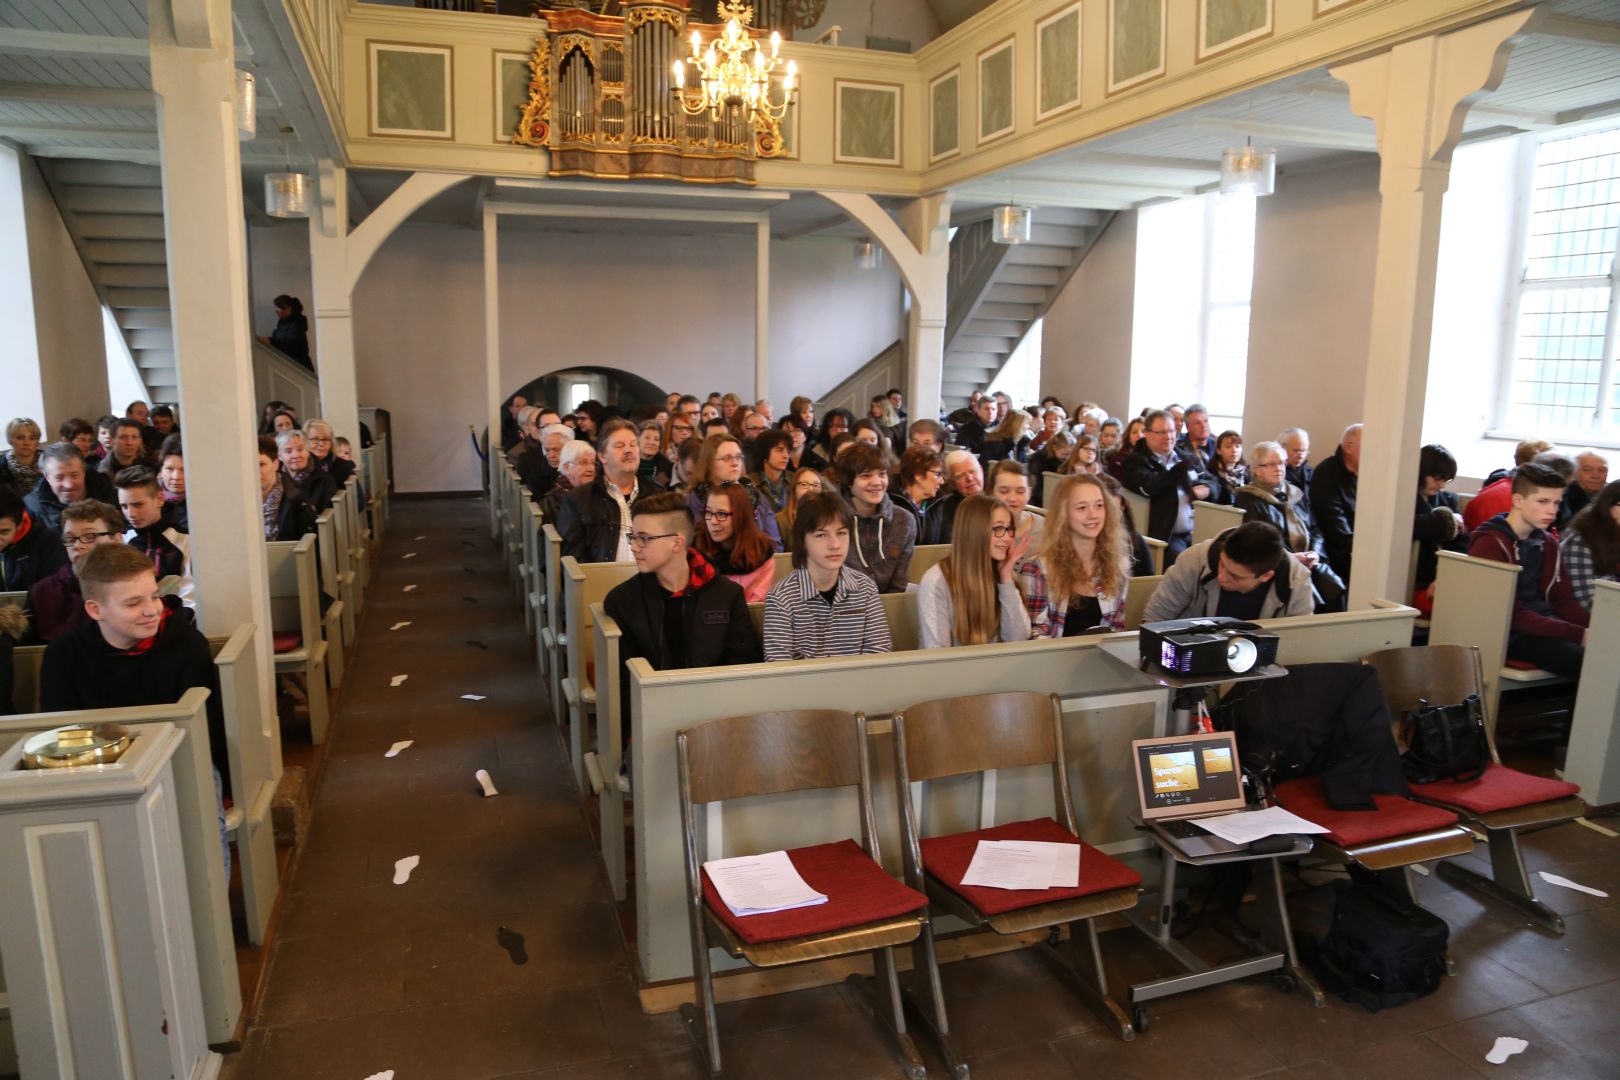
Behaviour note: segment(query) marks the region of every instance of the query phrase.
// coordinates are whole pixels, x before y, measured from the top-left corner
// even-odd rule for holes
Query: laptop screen
[[[1240,809],[1245,805],[1234,736],[1229,732],[1212,733],[1133,741],[1140,806],[1145,820]]]

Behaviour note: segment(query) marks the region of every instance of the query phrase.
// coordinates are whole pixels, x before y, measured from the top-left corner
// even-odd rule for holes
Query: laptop
[[[1197,818],[1239,811],[1246,807],[1235,737],[1232,731],[1135,740],[1131,744],[1142,820],[1150,829],[1184,855],[1193,858],[1248,850],[1245,846],[1232,843],[1203,830],[1193,823]]]

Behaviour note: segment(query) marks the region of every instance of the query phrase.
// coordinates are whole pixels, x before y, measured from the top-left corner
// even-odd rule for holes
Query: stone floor
[[[361,1080],[391,1069],[396,1080],[695,1078],[702,1075],[676,1016],[642,1014],[618,917],[601,876],[505,573],[489,541],[484,501],[398,501],[338,711],[309,839],[287,885],[265,991],[242,1051],[226,1060],[228,1080]],[[1528,838],[1529,864],[1610,891],[1608,900],[1543,885],[1543,896],[1568,917],[1567,936],[1557,939],[1432,877],[1422,880],[1421,901],[1451,925],[1459,973],[1430,998],[1374,1016],[1335,999],[1320,1011],[1265,984],[1231,984],[1158,1003],[1148,1032],[1127,1044],[1106,1033],[1052,976],[1046,958],[1029,951],[948,965],[945,974],[951,1020],[977,1079],[1128,1078],[1385,1077],[1396,1071],[1428,1080],[1481,1076],[1573,1080],[1620,1077],[1620,842],[1572,823]],[[900,1075],[886,1044],[846,987],[830,987],[721,1007],[726,1072],[735,1078],[862,1078]],[[1134,930],[1104,933],[1103,951],[1116,987],[1171,971]],[[1497,1035],[1523,1037],[1530,1048],[1500,1067],[1483,1060]],[[1321,893],[1296,896],[1297,922],[1308,930],[1323,906]],[[413,854],[422,860],[406,885],[391,884],[395,861]],[[486,801],[472,777],[487,767],[502,795]],[[1221,940],[1200,932],[1193,944],[1220,959]],[[415,740],[394,760],[382,757],[394,740]]]

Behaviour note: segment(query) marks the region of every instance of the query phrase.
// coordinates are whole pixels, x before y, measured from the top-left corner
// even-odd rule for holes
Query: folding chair
[[[1564,934],[1563,917],[1535,897],[1517,837],[1520,829],[1569,821],[1584,815],[1587,811],[1576,784],[1538,777],[1502,766],[1489,725],[1485,725],[1491,760],[1482,776],[1468,783],[1449,780],[1411,786],[1415,799],[1456,812],[1469,827],[1485,832],[1493,871],[1487,876],[1455,862],[1442,862],[1437,870],[1447,881],[1512,906],[1552,933]],[[1484,692],[1480,649],[1457,644],[1383,650],[1365,660],[1378,670],[1386,700],[1396,720],[1396,739],[1400,739],[1401,719],[1422,704],[1451,705]]]
[[[1003,936],[1072,924],[1064,975],[1084,999],[1123,1040],[1135,1035],[1124,1010],[1108,994],[1094,920],[1099,916],[1135,907],[1142,877],[1126,865],[1080,841],[1070,790],[1059,698],[1032,692],[1012,692],[932,701],[908,707],[893,718],[906,883],[927,894],[935,912],[956,916],[974,928],[987,926]],[[947,835],[922,836],[922,810],[912,798],[913,785],[940,778],[1045,764],[1051,765],[1056,817],[993,825],[994,805],[982,805],[980,829]],[[1006,890],[965,885],[961,882],[980,840],[1029,840],[1079,844],[1081,849],[1079,885],[1041,890]],[[916,968],[931,980],[919,1008],[939,1037],[949,1065],[955,1075],[965,1075],[966,1064],[950,1044],[937,968],[919,955]],[[932,923],[924,929],[919,948],[932,957]]]
[[[920,1080],[926,1071],[906,1026],[893,948],[917,941],[928,924],[926,897],[892,879],[880,866],[863,717],[835,710],[800,710],[714,720],[677,734],[679,792],[698,1006],[681,1006],[687,1029],[711,1075],[720,1075],[721,1063],[709,953],[711,943],[757,967],[774,967],[860,953],[871,953],[884,1002],[872,1013],[887,1026],[905,1060],[907,1076]],[[738,918],[723,904],[703,870],[693,806],[704,804],[708,835],[717,835],[716,820],[722,801],[758,795],[843,787],[857,787],[862,838],[789,850],[789,857],[808,885],[829,897],[824,905]],[[928,962],[932,967],[931,945],[926,946]]]

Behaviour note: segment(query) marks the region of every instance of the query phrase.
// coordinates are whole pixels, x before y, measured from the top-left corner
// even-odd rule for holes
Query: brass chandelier
[[[752,23],[753,8],[737,0],[722,0],[717,11],[726,20],[724,30],[704,49],[700,32],[693,29],[690,39],[692,52],[688,61],[674,60],[672,90],[685,114],[695,116],[707,111],[717,121],[725,109],[740,108],[749,126],[774,128],[797,97],[797,64],[791,59],[786,62],[780,101],[773,100],[771,78],[780,63],[780,33],[773,31],[769,40],[769,55],[746,28]],[[687,86],[687,63],[695,70],[697,86]]]

